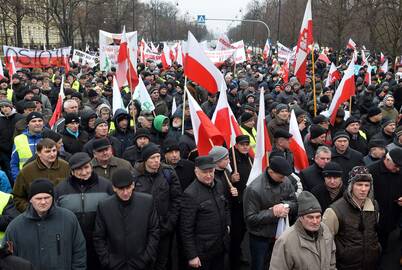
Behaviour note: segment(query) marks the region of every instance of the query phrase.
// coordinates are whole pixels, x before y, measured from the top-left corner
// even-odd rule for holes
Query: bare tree
[[[76,17],[75,17],[78,6],[79,7],[81,0],[49,0],[50,6],[51,14],[60,33],[62,40],[63,45],[68,46],[73,46],[74,40],[74,33],[77,28],[76,21]]]

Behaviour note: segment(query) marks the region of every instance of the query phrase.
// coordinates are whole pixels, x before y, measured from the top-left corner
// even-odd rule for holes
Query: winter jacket
[[[349,173],[352,169],[352,168],[356,166],[360,166],[364,165],[363,160],[363,154],[349,147],[347,149],[343,154],[338,153],[335,147],[335,145],[331,150],[332,154],[331,161],[334,162],[338,163],[343,169],[343,173],[342,177],[344,185],[347,186],[349,177]]]
[[[234,200],[239,202],[239,207],[244,208],[242,207],[243,199],[243,195],[249,175],[251,171],[253,160],[249,155],[250,154],[243,154],[239,152],[235,147],[234,150],[235,153],[237,170],[240,176],[240,181],[232,183],[233,185],[237,190],[239,195],[238,194],[238,199]],[[230,163],[231,168],[234,170],[235,168],[234,164],[233,151],[229,151]],[[231,206],[235,208],[236,208],[237,205],[233,202],[232,202]],[[243,210],[242,208],[241,211]]]
[[[50,180],[55,186],[59,183],[64,180],[68,177],[70,173],[70,169],[68,163],[61,159],[57,158],[50,168],[48,168],[42,163],[38,157],[36,160],[30,163],[23,167],[16,180],[13,188],[13,192],[16,208],[21,212],[25,211],[28,205],[28,199],[30,184],[36,179],[41,178],[45,178]]]
[[[323,221],[329,228],[335,238],[336,249],[336,257],[337,269],[344,270],[373,270],[377,269],[377,262],[379,258],[381,250],[376,230],[378,217],[378,208],[377,203],[367,198],[362,209],[355,204],[351,197],[350,191],[346,191],[343,197],[326,209],[323,216]]]
[[[93,138],[95,135],[94,129],[90,128],[88,125],[89,120],[92,118],[97,118],[96,112],[94,110],[90,109],[91,110],[83,110],[81,113],[81,119],[80,124],[81,128],[87,132],[89,137],[89,140]]]
[[[128,122],[128,126],[126,130],[124,131],[120,128],[118,124],[117,119],[123,115],[125,115],[129,120],[130,116],[126,112],[124,109],[117,109],[113,117],[112,122],[113,120],[114,129],[110,133],[111,136],[114,137],[119,140],[123,148],[123,149],[127,149],[129,147],[133,145],[134,139],[134,131],[130,126],[130,120]]]
[[[188,159],[189,156],[192,151],[197,148],[196,144],[195,143],[194,135],[190,134],[189,133],[185,131],[183,135],[180,137],[179,142],[180,156],[185,159]]]
[[[71,211],[53,205],[45,216],[39,217],[31,204],[26,211],[11,222],[6,231],[5,236],[5,241],[12,241],[14,245],[14,255],[26,259],[32,263],[36,269],[47,270],[86,270],[86,255],[85,240],[76,217]]]
[[[29,261],[19,257],[9,254],[7,255],[2,255],[0,258],[0,269],[5,270],[16,270],[14,269],[23,270],[34,270],[33,266]]]
[[[12,192],[12,188],[11,187],[10,182],[5,172],[1,170],[0,171],[0,190],[1,192],[10,193]]]
[[[176,225],[179,213],[181,194],[182,194],[179,180],[173,168],[170,166],[162,164],[156,173],[150,173],[145,170],[145,165],[142,163],[138,163],[135,167],[133,175],[135,183],[136,191],[146,193],[152,195],[159,220],[160,233],[161,237],[165,235],[173,232],[176,227]]]
[[[88,142],[89,138],[88,134],[83,130],[79,130],[79,134],[77,138],[69,132],[68,131],[65,126],[63,131],[61,132],[64,150],[71,154],[74,154],[78,152],[82,152],[85,144]]]
[[[379,140],[380,140],[384,141],[386,145],[387,145],[393,142],[394,137],[393,135],[389,135],[384,132],[383,129],[381,131],[373,136],[372,139]]]
[[[325,180],[322,174],[322,168],[321,168],[315,163],[300,172],[300,177],[303,187],[304,190],[310,191],[315,187],[317,186],[325,183]]]
[[[156,259],[159,236],[158,220],[156,212],[154,208],[152,197],[150,195],[138,192],[134,192],[132,196],[128,202],[124,202],[114,195],[99,203],[96,214],[95,229],[93,235],[94,246],[100,260],[102,267],[109,270],[146,270],[151,269],[152,264]]]
[[[376,122],[369,121],[371,120],[367,117],[363,117],[362,122],[362,129],[365,133],[367,137],[367,141],[370,141],[373,136],[381,132],[381,126],[380,122],[374,123]]]
[[[180,234],[183,246],[185,257],[188,261],[198,256],[203,262],[203,258],[212,256],[225,252],[225,246],[228,242],[228,226],[230,226],[230,217],[228,205],[223,193],[223,187],[220,182],[214,180],[212,186],[208,186],[195,179],[185,191],[183,195],[183,199],[181,204],[180,221]]]
[[[311,193],[316,197],[319,202],[321,206],[322,212],[324,212],[332,203],[336,201],[342,197],[345,190],[345,185],[342,185],[337,195],[334,199],[331,199],[330,194],[325,184],[326,183],[322,183],[312,188]]]
[[[348,133],[350,137],[349,144],[350,148],[351,148],[364,155],[368,154],[369,151],[368,146],[368,142],[366,138],[365,138],[366,136],[363,132],[364,138],[360,132],[357,134],[351,134],[348,132],[346,133]]]
[[[299,220],[297,220],[295,224],[285,231],[276,241],[274,246],[270,264],[270,270],[302,270],[306,269],[313,270],[336,270],[336,248],[332,234],[326,225],[322,222],[317,234],[317,239],[308,234]]]
[[[281,203],[287,203],[290,208],[290,215],[294,214],[297,209],[297,203],[294,188],[290,180],[286,176],[281,184],[273,181],[269,175],[267,170],[259,176],[247,186],[244,192],[243,202],[245,222],[249,233],[253,235],[267,238],[271,238],[275,237],[277,225],[279,218],[274,216],[272,208],[275,205]]]
[[[277,116],[275,116],[275,118],[268,122],[267,126],[270,139],[271,142],[275,141],[274,140],[274,136],[273,136],[276,130],[280,129],[289,130],[289,122],[281,119]]]
[[[94,172],[99,176],[106,178],[106,179],[111,180],[111,178],[113,174],[116,170],[122,169],[126,169],[133,172],[133,168],[130,163],[126,160],[112,156],[109,161],[106,167],[101,166],[95,158],[92,159],[91,163],[93,167]]]
[[[15,125],[20,119],[23,119],[23,116],[21,114],[17,113],[15,109],[12,109],[10,116],[7,116],[3,115],[0,111],[0,152],[6,153],[8,156],[12,156],[11,155],[13,144],[13,136]]]
[[[397,137],[395,138],[394,138],[393,142],[387,145],[386,148],[388,152],[395,148],[399,148],[402,149],[402,144],[400,143],[399,142]]]
[[[141,156],[141,149],[139,149],[137,145],[133,145],[129,147],[123,152],[123,154],[122,158],[130,162],[133,167],[137,161],[138,162],[141,161],[142,157]]]
[[[195,169],[194,164],[193,162],[185,159],[180,159],[178,163],[174,166],[174,169],[179,179],[182,192],[193,182],[195,178],[195,174],[194,169]]]

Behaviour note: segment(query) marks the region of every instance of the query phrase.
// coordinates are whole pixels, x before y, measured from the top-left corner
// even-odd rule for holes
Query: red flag
[[[216,67],[206,55],[204,51],[190,31],[189,30],[188,35],[187,51],[186,53],[184,69],[184,74],[191,80],[195,82],[204,88],[211,93],[217,93],[220,89],[224,80],[222,73]]]
[[[268,39],[267,39],[265,44],[263,52],[263,56],[264,60],[267,60],[270,54],[270,43]]]
[[[162,61],[163,69],[169,69],[169,68],[172,64],[171,56],[170,52],[170,48],[168,46],[166,42],[164,42],[164,45],[162,55]]]
[[[341,74],[337,68],[336,67],[334,63],[331,63],[331,65],[326,82],[325,86],[328,87],[334,83],[336,81],[341,79]]]
[[[189,91],[185,89],[187,97],[188,97],[190,113],[193,130],[195,141],[197,145],[197,149],[200,156],[207,155],[214,145],[223,145],[224,139],[220,132],[214,125],[208,117],[203,111],[197,102],[192,96]]]
[[[60,89],[57,102],[55,108],[55,109],[51,118],[49,121],[49,125],[51,129],[52,129],[54,125],[57,121],[62,115],[62,109],[63,101],[65,97],[64,90],[64,76],[62,76],[62,80],[61,82]]]
[[[372,68],[370,64],[368,64],[367,71],[365,74],[364,82],[365,82],[367,86],[371,84],[371,70]]]
[[[342,78],[342,79],[335,93],[332,101],[329,108],[330,122],[333,126],[334,125],[337,112],[340,105],[344,102],[348,100],[351,96],[355,94],[354,68],[354,63],[353,59],[352,59]]]
[[[350,38],[346,47],[350,49],[356,50],[356,43]]]
[[[282,76],[283,81],[286,83],[288,83],[289,75],[289,64],[290,54],[280,68],[281,69],[277,72]]]
[[[380,56],[380,63],[383,63],[385,61],[385,57],[383,53],[381,51]]]
[[[362,56],[361,66],[369,65],[368,64],[368,62],[366,58],[364,50],[361,50],[361,58]]]
[[[328,55],[326,55],[323,53],[321,53],[318,58],[318,60],[320,60],[326,63],[326,64],[330,64],[331,62],[327,56]]]
[[[296,116],[294,110],[292,110],[289,125],[289,133],[293,135],[290,139],[290,143],[289,146],[290,150],[293,154],[294,158],[294,168],[296,172],[298,172],[308,167],[309,165],[307,154],[305,150],[303,142],[298,125]]]
[[[388,59],[385,59],[384,63],[380,66],[380,71],[385,73],[388,72]]]
[[[9,73],[10,80],[12,83],[12,76],[17,72],[14,60],[14,57],[10,56],[12,57],[9,57],[9,61],[7,66]]]
[[[313,28],[312,19],[311,4],[311,0],[308,0],[307,3],[301,28],[299,35],[296,52],[296,55],[294,63],[294,68],[295,74],[300,84],[304,85],[306,77],[306,70],[307,56],[310,51],[309,46],[313,46]]]
[[[118,56],[117,63],[116,74],[116,78],[119,88],[123,87],[128,83],[130,90],[133,91],[138,84],[138,75],[136,70],[137,56],[137,52],[136,48],[133,48],[133,42],[129,42],[126,35],[125,28],[124,26],[121,38]],[[137,41],[135,36],[134,44],[136,45]]]

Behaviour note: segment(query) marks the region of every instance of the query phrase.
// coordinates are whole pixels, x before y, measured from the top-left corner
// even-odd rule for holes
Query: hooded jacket
[[[117,109],[112,119],[114,128],[109,134],[119,140],[123,147],[123,149],[127,149],[129,147],[133,145],[134,137],[134,131],[130,126],[130,115],[123,109]],[[128,121],[127,129],[124,131],[120,128],[117,121],[123,117],[125,117]]]
[[[0,152],[4,152],[5,153],[9,156],[11,156],[12,147],[13,145],[12,140],[15,126],[18,121],[24,118],[22,115],[16,112],[15,108],[13,108],[10,115],[6,116],[0,112]]]

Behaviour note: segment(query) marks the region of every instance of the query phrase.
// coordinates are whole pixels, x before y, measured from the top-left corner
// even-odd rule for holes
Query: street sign
[[[205,19],[206,21],[205,16],[206,15],[197,15],[197,23],[200,24],[205,24]]]

